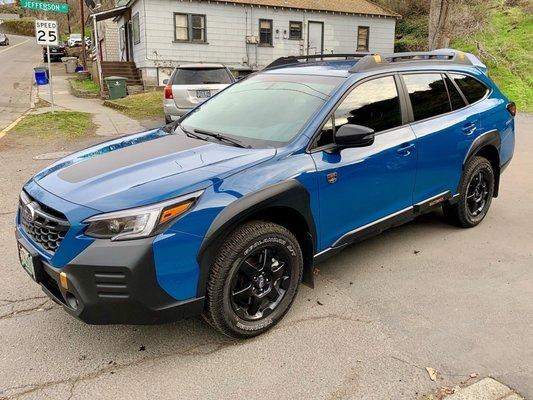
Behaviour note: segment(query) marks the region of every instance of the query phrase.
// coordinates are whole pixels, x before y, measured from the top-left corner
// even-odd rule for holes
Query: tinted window
[[[448,95],[444,82],[440,74],[412,74],[403,76],[408,91],[412,106],[415,121],[417,121],[443,114],[451,111]]]
[[[402,123],[398,93],[393,76],[380,78],[366,82],[356,87],[343,101],[334,114],[336,129],[345,124],[355,124],[365,126],[373,129],[377,132],[400,126]]]
[[[454,80],[457,84],[469,103],[473,103],[483,98],[488,92],[488,88],[480,82],[473,78],[468,76],[463,75],[459,75],[453,74],[452,76]]]
[[[279,75],[261,74],[246,79],[230,87],[201,105],[194,111],[188,114],[182,122],[185,128],[216,132],[236,138],[255,147],[278,146],[290,141],[294,138],[330,97],[331,92],[342,82],[342,78],[321,76],[287,75]]]
[[[329,120],[324,126],[316,142],[316,147],[320,147],[332,144],[335,130],[346,124],[355,124],[365,126],[373,129],[377,132],[397,127],[402,125],[399,98],[395,82],[393,77],[385,77],[366,82],[356,87],[343,101],[335,112],[333,118]]]
[[[466,105],[461,95],[454,84],[451,81],[447,76],[445,79],[446,80],[446,84],[450,98],[450,102],[453,110],[457,110],[464,107]]]
[[[173,79],[173,84],[180,85],[191,84],[189,85],[200,84],[230,84],[232,81],[230,76],[226,69],[222,68],[186,69],[188,68],[178,68],[174,74]]]

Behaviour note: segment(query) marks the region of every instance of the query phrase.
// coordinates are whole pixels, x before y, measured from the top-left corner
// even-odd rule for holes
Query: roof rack
[[[377,54],[371,55],[367,55],[350,69],[351,73],[360,72],[364,72],[373,69],[386,67],[392,64],[402,62],[410,62],[423,63],[430,62],[435,63],[473,65],[472,62],[466,54],[460,51],[450,50],[435,50],[437,51],[425,52],[415,52],[395,53],[388,55],[383,55]]]
[[[299,60],[306,60],[303,62],[314,62],[314,61],[332,58],[340,58],[346,60],[360,58],[364,58],[372,53],[364,53],[342,54],[317,54],[313,55],[293,56],[280,57],[264,68],[266,70],[288,65],[299,64],[302,62]]]

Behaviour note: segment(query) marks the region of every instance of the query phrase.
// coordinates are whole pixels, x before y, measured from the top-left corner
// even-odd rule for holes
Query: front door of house
[[[312,55],[313,54],[322,54],[324,49],[323,50],[324,42],[324,23],[315,21],[309,21],[308,26],[308,40],[307,53]]]

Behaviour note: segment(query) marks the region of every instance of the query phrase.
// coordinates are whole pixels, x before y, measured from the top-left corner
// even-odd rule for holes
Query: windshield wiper
[[[178,128],[178,127],[189,137],[190,137],[202,140],[208,140],[204,137],[207,136],[212,137],[220,141],[225,141],[237,147],[244,148],[251,148],[251,145],[244,145],[240,140],[230,138],[219,133],[195,129],[191,131],[187,129],[180,123],[175,127]]]
[[[250,147],[252,146],[243,144],[241,141],[229,137],[216,132],[205,131],[203,130],[194,129],[194,133],[197,134],[205,135],[211,137],[212,137],[220,141],[225,141],[232,144],[237,147],[244,148],[252,148]]]
[[[189,137],[194,138],[206,141],[206,138],[199,135],[186,129],[183,125],[179,124],[175,127],[178,128],[178,127]]]

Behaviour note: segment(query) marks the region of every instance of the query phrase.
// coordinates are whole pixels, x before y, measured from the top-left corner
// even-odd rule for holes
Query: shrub
[[[35,22],[33,19],[25,18],[15,20],[7,20],[3,22],[2,26],[2,30],[6,33],[25,36],[35,36]]]

